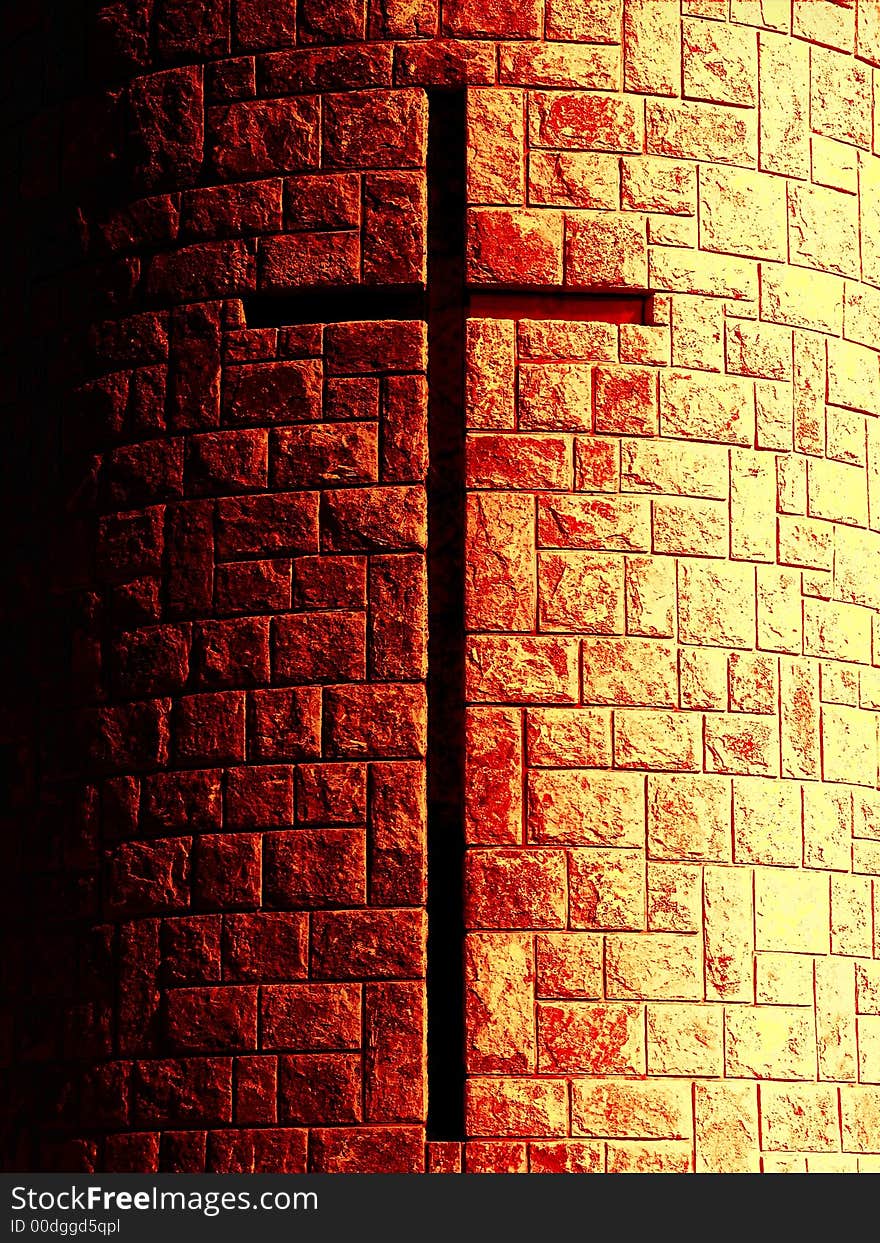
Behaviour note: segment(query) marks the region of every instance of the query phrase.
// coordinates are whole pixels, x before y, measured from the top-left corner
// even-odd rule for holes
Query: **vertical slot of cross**
[[[430,95],[428,161],[428,366],[429,394],[428,555],[429,631],[428,690],[428,957],[427,980],[428,1042],[428,1132],[431,1139],[459,1140],[463,1137],[465,1064],[463,863],[464,859],[464,657],[465,419],[465,99],[464,91],[436,92]]]

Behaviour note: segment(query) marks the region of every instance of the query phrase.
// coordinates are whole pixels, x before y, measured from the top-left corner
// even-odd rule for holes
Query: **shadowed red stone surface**
[[[10,91],[6,167],[19,192],[6,211],[10,289],[2,404],[8,427],[3,499],[8,552],[0,755],[9,795],[0,805],[9,1014],[0,1025],[9,1168],[190,1172],[495,1172],[876,1171],[880,1157],[878,649],[880,522],[880,166],[870,93],[880,40],[874,1],[711,4],[673,0],[101,0],[88,18],[36,0],[0,25]],[[427,148],[439,88],[466,89],[459,139],[467,162],[461,261],[467,280],[461,464],[441,453],[444,388],[460,362],[438,328],[443,306],[421,320],[388,287],[422,290],[440,268],[427,207],[450,196]],[[427,937],[429,784],[433,862],[443,855],[439,756],[463,750],[459,864],[431,872],[431,906],[463,904],[464,946]],[[462,957],[462,1050],[426,999],[428,945],[436,963]],[[460,641],[461,738],[435,736],[443,626]],[[437,562],[460,555],[462,618],[437,588]],[[460,1126],[437,1128],[437,1097],[465,1079]],[[428,1084],[428,1011],[448,1066],[448,1080]]]

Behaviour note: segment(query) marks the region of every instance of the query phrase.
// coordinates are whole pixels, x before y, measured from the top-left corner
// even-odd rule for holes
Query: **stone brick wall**
[[[227,6],[169,2],[102,6],[89,48],[93,73],[116,82],[85,110],[85,128],[106,114],[103,157],[123,167],[116,178],[69,186],[81,236],[81,281],[91,294],[70,334],[59,441],[73,484],[65,497],[79,555],[63,567],[58,591],[74,634],[69,682],[49,708],[39,850],[29,846],[12,958],[18,965],[7,1087],[16,1114],[12,1161],[24,1167],[227,1172],[423,1169],[425,1146],[425,887],[427,340],[424,320],[248,327],[241,297],[347,284],[425,284],[426,94],[420,87],[392,88],[390,44],[355,49],[355,66],[331,44],[346,36],[349,20],[275,4]],[[65,152],[49,145],[40,157],[50,171]]]
[[[880,345],[878,156],[871,101],[880,49],[877,5],[632,2],[620,6],[547,4],[543,41],[500,46],[499,86],[470,92],[470,275],[473,282],[653,292],[646,325],[473,318],[469,325],[467,627],[468,765],[468,1168],[499,1170],[717,1171],[876,1170],[880,1125],[875,909],[878,835],[878,624]]]
[[[80,719],[88,762],[104,776],[88,790],[100,817],[102,935],[117,956],[118,999],[96,1003],[88,1022],[110,1061],[87,1072],[79,1125],[108,1127],[105,1162],[114,1167],[305,1170],[308,1142],[312,1170],[421,1165],[423,1148],[425,805],[425,351],[423,323],[360,323],[276,330],[223,328],[219,310],[205,303],[184,312],[177,357],[201,346],[197,383],[177,390],[180,414],[159,438],[130,442],[130,405],[98,467],[97,609],[110,612],[94,688],[103,701]],[[137,385],[139,368],[87,386],[89,399]],[[150,340],[164,340],[162,317],[148,316]]]
[[[70,644],[64,688],[41,704],[38,816],[18,824],[6,1081],[15,1119],[11,1160],[19,1166],[119,1170],[877,1170],[880,1153],[880,948],[873,936],[880,817],[877,553],[880,549],[880,149],[871,102],[880,65],[880,12],[871,0],[522,0],[297,0],[116,0],[87,24],[88,92],[27,104],[16,149],[33,248],[58,252],[29,297],[48,341],[66,339],[47,453],[59,462],[45,564],[52,616]],[[427,1146],[425,1012],[428,345],[425,320],[314,323],[326,289],[426,282],[428,89],[467,88],[467,279],[500,299],[467,321],[465,880],[465,1133]],[[563,301],[542,303],[540,291],[645,296],[645,322]],[[278,298],[277,328],[247,323],[253,296]],[[64,216],[66,250],[44,224]],[[533,291],[525,311],[502,291]]]

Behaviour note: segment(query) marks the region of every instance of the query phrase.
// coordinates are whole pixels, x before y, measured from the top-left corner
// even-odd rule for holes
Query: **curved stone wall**
[[[722,1171],[874,1169],[880,1145],[874,911],[878,828],[877,608],[880,297],[878,175],[872,96],[879,47],[876,5],[671,3],[648,0],[616,6],[548,6],[545,42],[501,47],[498,86],[470,92],[470,278],[474,281],[652,292],[646,325],[473,319],[469,424],[468,689],[470,712],[468,1134],[482,1141],[477,1160],[496,1170]]]
[[[37,220],[66,204],[72,248],[32,296],[47,339],[70,334],[49,447],[73,482],[47,523],[53,623],[71,644],[64,690],[41,704],[40,816],[23,826],[8,1076],[17,1118],[11,1160],[24,1167],[160,1170],[874,1170],[880,1153],[880,977],[872,928],[880,830],[876,555],[880,546],[880,170],[872,100],[880,49],[877,5],[773,0],[444,0],[237,0],[117,0],[88,23],[89,94],[38,109],[22,120],[25,211]],[[497,299],[475,303],[467,325],[465,922],[465,1132],[426,1145],[425,905],[426,897],[428,321],[386,311],[347,323],[316,323],[334,287],[422,287],[427,277],[429,91],[467,88],[467,281]],[[276,298],[276,326],[259,326],[254,299]]]

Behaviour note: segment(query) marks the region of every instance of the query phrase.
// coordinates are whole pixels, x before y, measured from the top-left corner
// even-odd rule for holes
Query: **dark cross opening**
[[[423,320],[427,318],[427,297],[423,288],[407,285],[392,286],[337,286],[326,288],[295,290],[280,294],[251,295],[243,299],[248,328],[271,328],[294,324],[321,324],[376,320]]]
[[[458,1140],[464,1136],[465,1040],[464,989],[464,737],[465,351],[465,262],[466,152],[465,93],[435,93],[430,98],[428,161],[428,374],[429,396],[428,553],[429,611],[428,718],[428,1136],[433,1139]]]
[[[342,287],[254,296],[244,299],[248,327],[276,327],[287,324],[409,319],[427,322],[429,407],[428,540],[427,558],[429,607],[427,799],[428,949],[427,974],[428,1052],[428,1136],[439,1141],[464,1139],[465,1036],[464,959],[464,799],[465,781],[464,718],[465,396],[465,327],[467,317],[594,320],[618,323],[643,323],[647,298],[639,294],[616,295],[549,287],[467,289],[465,268],[466,166],[466,96],[463,90],[429,91],[427,290],[412,286]]]

